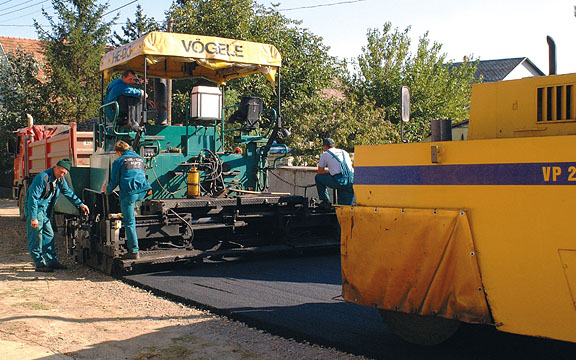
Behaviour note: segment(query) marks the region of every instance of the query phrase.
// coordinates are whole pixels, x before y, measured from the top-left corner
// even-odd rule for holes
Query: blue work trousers
[[[146,191],[130,195],[120,195],[120,203],[122,215],[122,220],[126,235],[128,251],[134,253],[138,253],[139,249],[138,239],[136,232],[136,222],[135,215],[134,211],[136,202],[143,199],[146,195]]]
[[[353,186],[351,184],[344,186],[340,185],[334,178],[332,175],[326,174],[317,174],[315,177],[315,181],[318,194],[320,200],[330,201],[329,193],[328,192],[328,188],[336,189],[337,193],[337,200],[338,204],[343,205],[352,205],[354,197]]]
[[[27,226],[27,233],[28,249],[36,267],[43,265],[49,266],[57,261],[56,251],[54,243],[54,232],[49,217],[45,212],[39,211],[37,216],[38,224],[38,228],[33,228],[30,224],[30,219],[26,218]]]

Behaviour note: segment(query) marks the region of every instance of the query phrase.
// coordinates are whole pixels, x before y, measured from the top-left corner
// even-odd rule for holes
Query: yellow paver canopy
[[[130,43],[124,45],[105,54],[100,63],[100,69],[108,79],[115,72],[131,69],[138,73],[143,74],[145,61],[147,65],[147,76],[172,79],[201,77],[220,84],[230,79],[256,73],[263,73],[273,84],[277,70],[281,65],[281,55],[273,45],[209,36],[159,32],[152,32]]]

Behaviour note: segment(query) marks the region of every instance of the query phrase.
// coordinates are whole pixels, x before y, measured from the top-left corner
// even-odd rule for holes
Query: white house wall
[[[518,66],[507,75],[503,80],[512,80],[519,79],[527,77],[538,76],[539,74],[535,71],[530,69],[532,68],[528,66],[527,67],[526,62],[524,62]]]

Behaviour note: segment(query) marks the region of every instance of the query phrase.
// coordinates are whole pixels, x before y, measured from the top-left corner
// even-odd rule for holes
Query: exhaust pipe
[[[549,75],[554,75],[557,73],[556,60],[556,48],[555,43],[551,36],[547,36],[547,41],[549,49]]]
[[[452,141],[452,129],[451,118],[447,119],[437,119],[431,120],[431,142],[448,141]]]
[[[155,78],[153,83],[154,85],[154,100],[156,107],[157,112],[157,116],[155,121],[155,125],[168,125],[167,114],[167,79],[163,79]]]

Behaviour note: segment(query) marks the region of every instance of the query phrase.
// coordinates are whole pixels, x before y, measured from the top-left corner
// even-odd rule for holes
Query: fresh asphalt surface
[[[433,347],[416,346],[407,343],[390,333],[375,309],[363,307],[343,302],[341,298],[341,278],[339,256],[333,253],[315,256],[284,256],[252,258],[237,261],[204,263],[190,267],[160,272],[127,276],[124,280],[181,302],[202,307],[275,334],[337,348],[350,353],[381,359],[540,359],[572,359],[576,357],[576,344],[572,344],[502,333],[490,327],[476,326],[463,326],[455,336],[444,344]]]

